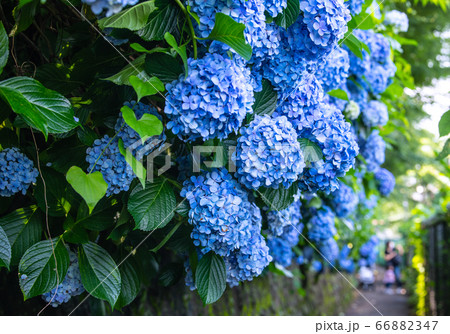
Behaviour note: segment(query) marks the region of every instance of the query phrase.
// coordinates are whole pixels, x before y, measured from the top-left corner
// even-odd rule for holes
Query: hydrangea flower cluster
[[[343,270],[349,273],[353,273],[355,269],[355,262],[350,258],[349,257],[351,250],[348,246],[349,245],[344,245],[339,253],[338,259],[338,263],[341,270]]]
[[[266,115],[262,116],[256,115],[255,119],[246,127],[241,129],[241,137],[239,137],[235,155],[234,155],[237,171],[235,175],[240,182],[250,189],[257,189],[261,186],[270,187],[277,189],[281,183],[287,188],[296,181],[302,172],[305,165],[303,156],[300,144],[297,140],[297,134],[292,125],[285,116],[273,117]]]
[[[36,182],[36,179],[39,174],[32,161],[27,157],[17,148],[13,147],[14,148],[7,148],[0,152],[0,196],[9,197],[20,192],[24,195],[31,184]]]
[[[108,186],[106,194],[108,196],[129,190],[130,185],[135,176],[131,166],[126,161],[124,156],[120,153],[117,136],[113,139],[106,135],[103,138],[95,140],[93,145],[87,149],[86,154],[87,152],[86,160],[89,164],[88,171],[100,171]]]
[[[137,4],[140,0],[83,0],[81,1],[91,6],[91,9],[94,14],[99,15],[106,11],[105,15],[108,17],[121,11],[125,7],[129,5],[133,5]]]
[[[289,111],[289,107],[283,106],[277,109],[277,114],[285,114],[297,130],[298,137],[306,139],[319,146],[324,159],[318,159],[314,161],[309,161],[310,164],[300,177],[299,189],[311,192],[322,190],[327,192],[334,191],[338,186],[337,178],[343,176],[354,165],[355,159],[359,152],[359,148],[351,129],[350,123],[346,122],[342,113],[334,106],[324,103],[319,103],[317,105],[303,109],[303,112],[293,112]]]
[[[383,126],[387,124],[389,116],[387,106],[383,103],[379,101],[375,100],[370,100],[365,106],[362,110],[362,117],[364,124],[368,127]]]
[[[283,12],[287,5],[287,0],[265,0],[264,3],[265,8],[268,13],[269,13],[271,17],[275,17],[279,14]]]
[[[85,290],[84,286],[82,285],[80,272],[78,262],[77,255],[73,252],[69,250],[70,264],[66,275],[63,281],[57,287],[46,293],[41,296],[47,303],[51,303],[52,307],[57,307],[62,304],[67,302],[73,297],[82,294]]]
[[[339,247],[335,239],[334,238],[330,238],[321,242],[319,245],[319,250],[320,252],[327,261],[327,263],[335,264],[333,263],[338,259],[339,253]]]
[[[254,100],[253,93],[253,88],[249,80],[250,73],[248,69],[238,65],[233,61],[218,54],[206,54],[203,58],[195,60],[191,58],[188,59],[189,74],[186,78],[182,75],[176,80],[165,86],[168,92],[165,108],[165,112],[170,121],[166,126],[182,139],[188,141],[193,141],[199,138],[205,140],[213,138],[225,139],[232,132],[237,132],[247,113],[251,113]]]
[[[312,42],[316,45],[331,50],[347,31],[347,23],[351,18],[350,13],[343,0],[302,0],[300,3],[300,8],[303,14],[303,21],[307,26],[309,32],[309,36]]]
[[[137,160],[142,160],[144,156],[149,154],[166,141],[165,133],[163,132],[158,136],[149,137],[143,145],[138,133],[125,123],[121,113],[120,113],[115,125],[116,136],[122,139],[125,148],[130,149]],[[144,114],[150,114],[155,116],[162,121],[162,117],[161,116],[154,107],[140,102],[131,101],[124,104],[133,110],[137,119],[140,120]]]
[[[356,37],[367,45],[371,51],[370,55],[365,51],[363,51],[363,58],[362,60],[352,53],[350,56],[350,72],[356,77],[359,84],[366,90],[374,93],[375,94],[379,94],[385,91],[396,71],[396,67],[390,57],[390,43],[382,34],[376,33],[372,30],[359,30],[355,29],[354,33]]]
[[[388,196],[393,190],[395,186],[395,178],[393,174],[388,170],[383,168],[380,168],[375,171],[375,178],[377,182],[377,187],[379,191],[382,196]]]
[[[321,84],[324,91],[327,92],[338,88],[346,82],[349,75],[349,71],[350,63],[348,52],[344,49],[340,47],[336,47],[331,54],[324,59],[321,59],[318,64],[318,68],[315,74],[317,78]]]
[[[306,208],[307,212],[302,212],[304,217],[308,220],[308,235],[309,239],[317,243],[319,243],[331,238],[337,233],[335,226],[335,216],[332,210],[327,206],[324,205],[319,209],[313,207],[309,208]]]
[[[393,26],[394,30],[397,32],[405,32],[408,30],[409,24],[408,16],[404,13],[397,10],[393,10],[386,13],[384,21],[385,24]]]
[[[269,233],[273,236],[277,237],[283,235],[285,232],[285,228],[292,225],[296,226],[299,224],[302,217],[300,209],[301,207],[301,200],[297,200],[287,208],[283,210],[279,211],[268,211],[267,217]]]
[[[361,151],[362,155],[366,162],[367,169],[372,172],[378,169],[379,166],[384,163],[385,159],[385,153],[386,145],[383,139],[379,134],[379,130],[373,130],[367,139],[362,141],[361,147]]]
[[[362,266],[371,266],[376,263],[377,253],[377,246],[379,242],[377,237],[376,236],[372,236],[369,240],[361,246],[359,250],[359,254],[361,257],[359,265]]]
[[[339,188],[332,193],[331,194],[332,198],[331,199],[331,204],[337,217],[343,218],[347,217],[355,211],[357,207],[359,201],[358,197],[355,193],[352,188],[341,182],[339,184]]]
[[[358,104],[355,101],[351,100],[346,104],[344,111],[344,112],[347,118],[351,120],[354,120],[358,118],[360,114],[360,108]]]
[[[364,4],[365,0],[348,0],[348,1],[344,3],[347,5],[352,15],[356,15],[360,13],[361,13],[363,4]]]

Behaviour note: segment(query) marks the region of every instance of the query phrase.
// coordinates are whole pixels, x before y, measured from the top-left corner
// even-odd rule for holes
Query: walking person
[[[402,288],[401,273],[401,266],[403,251],[403,247],[400,245],[396,246],[393,241],[386,241],[385,254],[386,268],[393,267],[395,277],[395,281],[397,289],[396,292],[399,294],[404,294],[405,290]]]

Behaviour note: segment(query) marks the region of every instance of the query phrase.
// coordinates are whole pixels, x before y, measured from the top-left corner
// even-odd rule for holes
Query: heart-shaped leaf
[[[126,149],[124,146],[122,139],[119,139],[119,143],[118,145],[120,153],[123,155],[126,161],[132,168],[134,173],[139,179],[143,187],[145,188],[145,183],[147,172],[146,168],[143,166],[142,162],[141,162],[135,158],[131,151]]]
[[[139,134],[143,143],[149,138],[156,135],[160,135],[163,131],[163,127],[162,123],[155,115],[149,114],[144,114],[138,121],[133,110],[127,106],[122,106],[121,110],[124,121],[134,130]]]
[[[63,281],[67,272],[70,262],[68,251],[64,245],[61,238],[41,241],[35,244],[25,252],[19,264],[19,281],[25,300],[46,293],[54,288]]]
[[[106,193],[108,185],[104,179],[102,174],[98,171],[93,173],[87,174],[80,168],[76,166],[72,166],[68,171],[66,175],[67,180],[78,194],[84,199],[87,204],[89,208],[89,212],[91,213],[95,206]]]
[[[0,267],[5,267],[9,269],[11,258],[11,246],[8,238],[2,227],[0,225]]]
[[[132,76],[128,79],[130,83],[134,89],[138,97],[139,102],[143,97],[152,95],[156,94],[165,90],[164,84],[157,77],[153,77],[146,79],[142,79],[136,76]]]
[[[228,45],[232,48],[247,61],[251,59],[252,53],[252,48],[246,41],[244,35],[245,25],[241,23],[236,22],[229,16],[222,13],[216,13],[215,20],[215,24],[210,34],[207,39],[220,41]]]
[[[132,62],[124,67],[121,71],[114,75],[104,79],[103,80],[111,81],[117,85],[126,85],[131,86],[129,79],[132,76],[136,76],[142,79],[148,77],[145,71],[144,72],[145,55],[141,55]]]
[[[81,279],[84,287],[91,295],[97,298],[108,301],[113,308],[119,297],[121,289],[121,276],[118,267],[108,252],[93,242],[89,242],[84,244],[80,247],[78,256]]]
[[[188,69],[187,56],[186,47],[185,45],[181,46],[178,46],[174,36],[168,32],[164,35],[165,39],[170,46],[179,54],[183,61],[185,72],[185,77],[187,77],[188,73]]]

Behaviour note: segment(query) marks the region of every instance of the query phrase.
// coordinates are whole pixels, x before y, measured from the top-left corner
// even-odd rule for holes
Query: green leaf
[[[445,158],[449,155],[450,155],[450,139],[447,139],[446,143],[445,143],[443,148],[442,150],[439,154],[437,158],[439,160],[441,160]]]
[[[78,255],[81,280],[86,290],[93,296],[99,299],[108,301],[113,308],[119,297],[121,290],[121,276],[116,264],[107,251],[102,248],[98,245],[92,242],[89,242],[80,246]]]
[[[138,4],[109,17],[106,17],[98,21],[99,26],[101,29],[108,28],[119,28],[128,29],[134,31],[141,29],[145,26],[149,17],[152,12],[158,8],[155,5],[155,1],[153,0],[152,1],[148,1]]]
[[[269,188],[262,188],[258,193],[261,197],[264,202],[269,208],[269,210],[281,211],[286,208],[293,203],[294,199],[294,195],[298,193],[298,186],[296,182],[287,189],[281,186],[277,189]]]
[[[197,266],[195,277],[195,283],[199,294],[204,304],[210,304],[218,300],[224,292],[226,288],[226,267],[223,259],[212,251],[202,257]]]
[[[138,43],[131,43],[130,46],[133,49],[138,52],[141,52],[149,54],[160,52],[164,53],[169,51],[169,49],[158,47],[156,47],[150,50],[147,49],[143,46]]]
[[[138,97],[139,102],[143,97],[152,95],[156,94],[165,90],[164,84],[156,77],[152,77],[147,80],[145,79],[143,80],[136,76],[132,76],[128,79],[130,83],[134,89]]]
[[[327,94],[333,97],[335,97],[344,100],[349,101],[348,94],[344,90],[340,89],[336,89],[328,92]]]
[[[160,135],[163,130],[163,126],[161,121],[155,115],[149,114],[144,114],[138,121],[134,112],[131,108],[127,106],[122,106],[121,110],[124,121],[134,130],[139,134],[143,143],[149,138],[156,135]]]
[[[89,208],[90,214],[94,208],[99,201],[106,193],[108,185],[103,178],[103,175],[98,171],[93,173],[87,174],[80,168],[76,166],[72,166],[68,171],[66,175],[67,181],[71,184],[74,189],[85,201]]]
[[[11,32],[10,31],[10,36],[14,36],[19,33],[27,29],[32,23],[36,14],[36,11],[39,4],[39,0],[31,0],[23,3],[19,3],[19,5],[15,7],[13,11],[13,15],[15,20],[15,24]]]
[[[149,251],[157,253],[156,252],[160,249],[169,241],[173,234],[177,231],[180,226],[182,222],[180,221],[175,225],[158,245]]]
[[[149,16],[146,25],[141,29],[137,33],[140,37],[146,41],[159,40],[163,40],[165,32],[171,32],[175,31],[177,27],[178,15],[180,11],[179,7],[175,5],[171,2],[163,0],[155,0],[155,6],[157,7]]]
[[[309,164],[323,159],[323,154],[321,148],[316,143],[309,140],[305,138],[302,138],[298,140],[302,149],[304,158],[307,165]]]
[[[0,22],[0,74],[2,73],[3,69],[6,64],[8,60],[9,52],[9,42],[8,37],[5,30],[2,22]]]
[[[41,241],[35,244],[26,251],[20,261],[18,270],[19,272],[19,283],[25,300],[42,294],[50,291],[63,281],[67,272],[70,262],[68,251],[64,245],[61,238],[53,238],[55,239]],[[23,274],[27,277],[22,278]]]
[[[228,45],[232,48],[247,61],[251,59],[252,53],[252,48],[246,41],[244,35],[245,25],[241,23],[236,22],[229,16],[222,13],[216,13],[215,19],[215,23],[214,27],[207,39],[220,41]]]
[[[6,267],[9,271],[11,259],[11,246],[8,237],[1,226],[0,227],[0,267]]]
[[[344,38],[343,42],[350,50],[354,54],[361,59],[363,59],[363,55],[362,50],[363,48],[360,41],[352,34],[351,33],[347,33]],[[342,41],[338,44],[341,45]]]
[[[63,224],[64,231],[63,238],[66,242],[77,244],[87,243],[89,241],[89,237],[88,233],[86,229],[76,222],[72,216],[68,215],[66,219]]]
[[[131,86],[129,79],[132,75],[142,79],[148,78],[144,70],[145,55],[141,55],[132,62],[124,67],[121,71],[114,75],[104,79],[105,80],[110,81],[118,85],[126,85]]]
[[[140,229],[144,231],[148,231],[163,227],[167,225],[173,217],[176,206],[176,201],[174,193],[167,179],[159,178],[155,178],[154,183],[147,183],[145,189],[140,185],[136,186],[131,193],[128,203],[128,209],[134,219],[136,224],[136,228]]]
[[[145,70],[148,75],[157,77],[164,83],[169,83],[173,81],[178,79],[183,72],[183,68],[179,62],[173,57],[169,55],[161,53],[154,53],[146,56],[145,61]]]
[[[119,139],[119,150],[120,152],[124,157],[126,161],[132,168],[134,173],[139,179],[144,188],[145,188],[145,184],[147,172],[146,168],[143,166],[142,162],[141,162],[134,157],[133,153],[129,150],[125,149],[122,139]]]
[[[74,119],[73,111],[70,102],[62,95],[46,88],[40,83],[32,78],[24,77],[14,77],[0,82],[0,95],[6,103],[8,103],[14,112],[21,115],[29,125],[43,132],[46,137],[48,133],[64,133],[69,131],[78,126]]]
[[[138,266],[132,256],[130,256],[121,264],[119,268],[121,279],[121,289],[119,297],[114,307],[117,309],[120,309],[129,304],[135,299],[140,289],[141,283],[137,270]]]
[[[263,80],[262,85],[262,91],[254,93],[255,101],[253,105],[253,110],[256,114],[261,115],[271,115],[274,111],[276,109],[278,96],[276,90],[275,92],[272,86],[268,80]]]
[[[178,46],[174,36],[168,32],[164,35],[165,39],[170,46],[179,54],[182,59],[184,66],[185,74],[186,78],[188,74],[188,66],[187,59],[186,46],[184,45],[182,46]]]
[[[439,131],[440,137],[442,137],[448,135],[450,132],[450,110],[443,114],[439,122]]]
[[[274,18],[275,23],[279,26],[285,29],[286,29],[294,23],[297,19],[300,13],[300,2],[296,0],[288,0],[287,3],[287,7],[278,16]]]
[[[42,174],[45,181],[46,188],[45,189],[46,196],[44,196],[44,185],[40,176],[37,180],[37,184],[34,193],[38,207],[44,212],[47,204],[49,216],[64,216],[69,212],[71,207],[70,200],[70,192],[67,191],[67,183],[64,175],[53,170],[55,169],[43,167],[42,170]]]
[[[42,218],[36,206],[32,206],[30,207],[18,209],[1,218],[0,219],[0,225],[8,237],[11,248],[11,265],[14,266],[18,264],[20,259],[26,250],[41,239],[42,227]]]

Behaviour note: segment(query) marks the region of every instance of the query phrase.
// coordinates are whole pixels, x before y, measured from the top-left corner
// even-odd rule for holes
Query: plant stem
[[[197,43],[194,28],[191,19],[190,15],[186,8],[182,3],[181,0],[175,0],[175,1],[179,6],[185,15],[188,23],[189,28],[193,43],[194,55],[194,59],[197,59]]]

